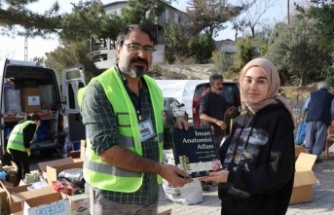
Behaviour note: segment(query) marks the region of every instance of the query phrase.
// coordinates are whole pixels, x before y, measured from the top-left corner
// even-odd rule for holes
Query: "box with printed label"
[[[28,200],[24,202],[23,213],[23,215],[35,215],[39,214],[44,215],[50,214],[51,215],[67,215],[71,214],[69,199],[62,199],[62,196],[58,193],[52,193],[54,194],[50,195],[48,199],[42,198],[32,200]]]
[[[39,88],[37,87],[26,87],[28,88],[23,88],[21,94],[22,98],[21,99],[23,111],[28,112],[39,112],[41,109],[40,99],[40,95],[41,93]]]

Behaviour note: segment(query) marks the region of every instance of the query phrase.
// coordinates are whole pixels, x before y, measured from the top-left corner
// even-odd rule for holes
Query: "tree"
[[[166,59],[168,63],[174,63],[175,60],[178,59],[182,61],[185,57],[189,56],[189,49],[187,45],[190,38],[191,38],[191,35],[188,30],[187,32],[188,26],[183,23],[177,24],[176,24],[172,21],[171,21],[166,25],[164,33],[166,47],[165,52],[165,59]]]
[[[260,24],[261,19],[270,8],[275,6],[276,1],[274,0],[260,0],[258,1],[253,1],[249,6],[245,8],[245,17],[239,22],[244,23],[245,28],[246,27],[250,27],[248,28],[250,29],[252,38],[255,38],[256,34],[255,28]]]
[[[211,33],[207,33],[209,34],[200,34],[192,37],[189,41],[188,45],[190,52],[191,55],[195,58],[196,62],[201,64],[206,63],[208,62],[212,55],[212,51],[214,47],[214,43],[213,42]]]
[[[333,50],[334,48],[333,40],[334,40],[334,5],[332,0],[331,3],[325,3],[322,1],[312,1],[314,2],[318,2],[318,6],[311,6],[307,12],[307,16],[311,18],[313,18],[317,20],[316,25],[316,27],[320,33],[322,43],[324,48],[328,48],[328,50]]]
[[[325,55],[324,51],[319,44],[319,32],[315,29],[316,22],[314,19],[293,17],[291,25],[289,25],[282,23],[277,24],[271,37],[267,57],[275,63],[280,70],[286,70],[288,74],[288,80],[290,80],[290,84],[302,86],[312,82],[322,80],[324,79],[323,65]]]
[[[192,35],[197,35],[204,30],[207,33],[209,33],[214,36],[218,36],[218,31],[225,29],[224,23],[237,16],[243,11],[246,6],[245,5],[239,6],[233,6],[227,3],[223,0],[214,0],[216,1],[208,0],[193,0],[188,3],[189,5],[187,12],[188,13],[190,22],[189,23],[191,27],[190,28]]]
[[[237,50],[236,54],[235,59],[236,60],[235,65],[237,69],[241,69],[245,64],[256,57],[256,49],[254,45],[253,44],[251,39],[246,38],[244,39],[238,40],[237,45]]]
[[[41,14],[35,13],[25,7],[31,3],[38,2],[38,0],[22,0],[18,1],[8,0],[4,0],[0,2],[0,26],[3,27],[2,33],[8,35],[14,33],[20,35],[24,35],[32,37],[37,36],[44,36],[49,33],[58,33],[61,26],[61,16],[57,14],[59,7],[58,3],[56,2],[52,5],[50,9]],[[23,30],[16,27],[18,26],[23,27]]]
[[[156,18],[160,16],[164,10],[165,6],[165,5],[162,1],[158,0],[129,0],[128,3],[129,8],[123,8],[122,12],[123,20],[128,24],[141,24],[153,29],[156,27]]]
[[[57,74],[57,77],[61,84],[62,71],[64,68],[77,65],[83,65],[85,69],[86,80],[90,80],[90,78],[99,74],[100,72],[96,67],[92,58],[89,54],[90,46],[89,41],[82,41],[80,42],[76,42],[64,43],[63,47],[59,47],[52,52],[46,54],[47,58],[45,61],[45,64],[47,67],[54,68]]]
[[[59,34],[62,41],[88,41],[92,37],[99,38],[102,33],[102,28],[101,23],[103,23],[103,20],[109,18],[105,14],[102,3],[98,0],[94,0],[90,1],[84,2],[81,1],[77,4],[72,3],[73,7],[71,13],[64,15],[61,23],[63,31]]]

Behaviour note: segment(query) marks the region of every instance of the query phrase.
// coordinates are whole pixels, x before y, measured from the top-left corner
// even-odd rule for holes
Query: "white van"
[[[36,133],[36,142],[31,145],[31,151],[42,151],[41,155],[47,156],[55,152],[61,152],[64,144],[64,140],[66,133],[64,129],[69,131],[67,137],[69,142],[79,141],[85,137],[84,131],[76,99],[76,95],[77,89],[85,85],[83,68],[80,66],[68,68],[63,70],[63,83],[62,90],[63,94],[60,93],[59,84],[54,70],[39,65],[34,62],[5,59],[0,62],[1,69],[0,74],[0,99],[1,103],[0,108],[1,116],[0,120],[1,124],[0,142],[1,146],[0,152],[1,160],[4,164],[8,164],[8,154],[6,151],[8,136],[15,125],[28,113],[38,113],[42,119],[42,123]]]

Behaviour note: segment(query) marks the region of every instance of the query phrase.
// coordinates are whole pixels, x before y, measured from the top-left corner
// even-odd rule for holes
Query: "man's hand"
[[[31,154],[31,152],[30,148],[26,148],[26,151],[29,158]]]
[[[175,166],[167,164],[162,164],[160,170],[158,174],[170,183],[171,185],[181,187],[188,183],[193,182],[193,179],[190,179],[187,173],[184,171]]]
[[[188,120],[186,119],[184,118],[186,117],[178,117],[176,118],[175,119],[175,126],[179,128],[180,129],[188,130],[189,126]]]

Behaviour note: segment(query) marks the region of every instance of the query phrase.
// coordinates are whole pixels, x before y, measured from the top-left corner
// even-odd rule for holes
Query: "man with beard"
[[[202,121],[207,123],[213,127],[214,139],[217,148],[218,150],[223,137],[227,124],[224,122],[224,117],[226,110],[226,104],[225,100],[222,95],[223,85],[223,76],[219,74],[212,74],[209,79],[211,90],[201,99],[200,106],[199,114]]]
[[[92,80],[79,96],[78,100],[81,107],[81,112],[86,129],[87,146],[84,164],[84,177],[89,186],[91,214],[97,215],[112,214],[147,214],[151,215],[157,214],[159,185],[164,177],[173,186],[182,186],[193,180],[187,178],[188,174],[175,166],[162,163],[163,139],[163,99],[161,91],[154,80],[146,75],[152,63],[152,57],[156,40],[149,30],[139,25],[129,25],[117,35],[116,48],[117,64]],[[176,125],[181,129],[187,129],[189,124],[181,117],[176,116]]]

